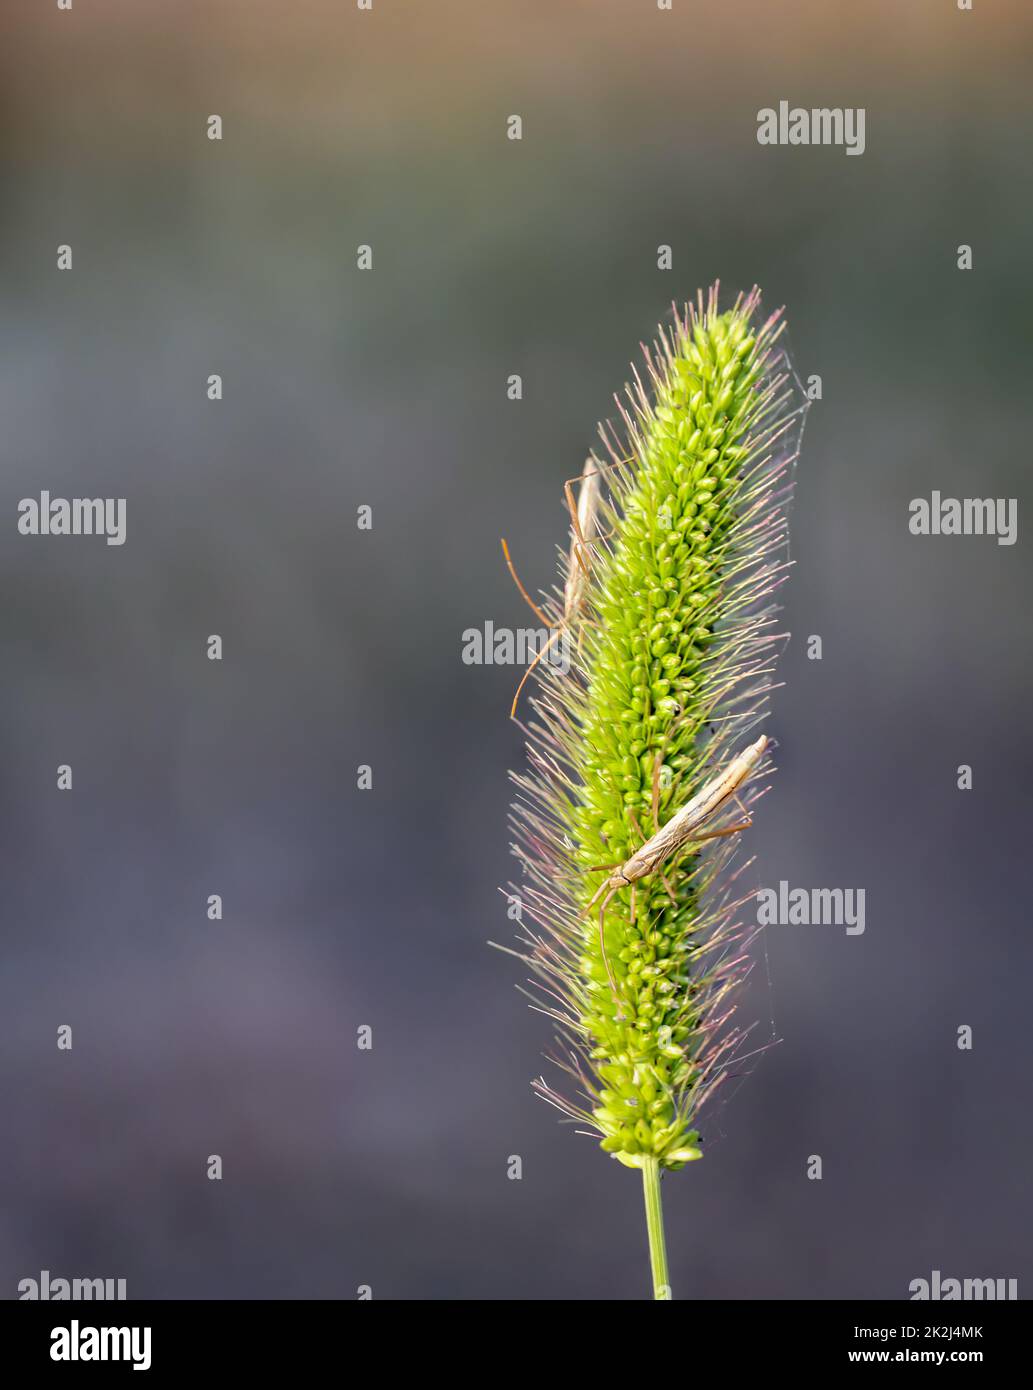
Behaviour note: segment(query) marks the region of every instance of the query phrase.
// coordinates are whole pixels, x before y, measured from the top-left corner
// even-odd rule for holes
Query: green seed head
[[[730,1022],[736,986],[748,966],[745,936],[728,873],[735,837],[690,844],[654,874],[609,895],[600,927],[598,891],[607,874],[596,866],[624,864],[741,746],[762,716],[781,637],[773,631],[772,591],[782,577],[786,503],[806,404],[780,344],[780,315],[761,321],[756,290],[720,314],[716,286],[660,334],[622,408],[623,434],[600,430],[607,449],[597,464],[606,481],[592,545],[571,551],[587,573],[578,612],[549,614],[569,627],[577,658],[566,673],[542,664],[527,741],[533,776],[516,778],[524,794],[513,812],[525,882],[519,891],[535,924],[526,928],[527,957],[540,983],[542,1005],[560,1028],[558,1063],[576,1082],[578,1098],[563,1097],[542,1079],[535,1088],[565,1112],[599,1132],[602,1149],[635,1168],[649,1155],[673,1170],[701,1156],[696,1115],[735,1057],[741,1036]],[[747,810],[756,782],[739,794]]]

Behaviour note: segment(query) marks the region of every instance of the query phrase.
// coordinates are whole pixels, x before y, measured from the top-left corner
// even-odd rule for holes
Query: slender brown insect
[[[517,574],[505,538],[501,542],[509,571],[519,591],[543,625],[551,630],[551,635],[525,672],[515,693],[511,709],[511,717],[515,717],[518,701],[525,684],[536,667],[545,657],[561,633],[570,627],[581,608],[590,575],[588,554],[597,532],[600,465],[589,455],[579,478],[568,479],[563,485],[571,521],[571,537],[564,588],[562,620],[557,623],[550,621],[531,597]],[[573,485],[578,482],[582,485],[576,503],[573,492]]]
[[[601,895],[605,894],[599,910],[599,936],[603,960],[615,1000],[619,1000],[617,985],[607,955],[605,941],[605,912],[613,896],[622,888],[633,887],[639,881],[655,873],[662,873],[662,866],[676,855],[690,842],[701,842],[739,832],[753,824],[749,817],[734,825],[714,830],[701,830],[750,777],[764,756],[771,740],[762,735],[709,780],[689,802],[622,864],[593,866],[588,872],[613,870],[596,891],[585,910],[590,912]]]

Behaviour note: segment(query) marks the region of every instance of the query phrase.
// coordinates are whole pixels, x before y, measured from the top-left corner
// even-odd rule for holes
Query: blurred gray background
[[[664,1184],[672,1280],[681,1298],[904,1298],[916,1276],[1011,1277],[1031,1289],[1028,845],[1030,232],[1029,7],[927,1],[812,4],[466,3],[161,3],[78,3],[10,15],[0,61],[5,196],[0,227],[2,950],[0,977],[0,1295],[38,1274],[126,1277],[130,1297],[319,1297],[547,1299],[643,1297],[647,1271],[639,1182],[531,1096],[549,1030],[514,991],[522,969],[484,943],[506,938],[508,771],[523,755],[507,712],[516,672],[461,664],[464,628],[529,620],[500,563],[503,533],[533,586],[548,584],[565,527],[561,494],[658,319],[713,278],[787,306],[797,371],[823,377],[799,468],[785,624],[792,634],[771,716],[781,770],[750,837],[754,883],[866,888],[866,931],[772,927],[741,1009],[769,1050],[707,1119],[707,1159]],[[908,501],[931,493],[1019,498],[1019,543],[909,536]],[[19,536],[17,503],[45,488],[57,496],[126,496],[128,543]],[[756,111],[789,103],[867,108],[867,152],[757,145]],[[205,660],[207,634],[223,635],[225,660]],[[208,894],[224,895],[224,921],[206,920]],[[358,244],[373,245],[373,273],[356,271]],[[58,244],[73,246],[73,272],[54,269]],[[523,142],[504,139],[509,114],[523,115]],[[223,116],[223,142],[204,138],[208,114]],[[506,400],[508,374],[523,375],[524,401]],[[206,399],[208,374],[224,376],[224,401]],[[373,790],[356,790],[356,765],[373,765]],[[656,270],[657,244],[672,245],[673,271]],[[374,507],[373,531],[356,531],[358,505]],[[958,244],[973,246],[974,270],[956,270]],[[55,789],[60,763],[73,765],[74,790]],[[823,661],[805,659],[808,635],[823,636]],[[973,790],[955,789],[960,763],[974,767]],[[808,1155],[823,1156],[823,1181],[805,1178]],[[974,1028],[973,1051],[956,1049],[958,1025]]]

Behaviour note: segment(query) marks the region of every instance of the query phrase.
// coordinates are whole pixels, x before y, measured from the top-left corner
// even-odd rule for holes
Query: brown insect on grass
[[[521,595],[543,625],[551,631],[551,635],[524,673],[515,692],[509,716],[515,718],[520,696],[528,680],[562,633],[568,633],[581,610],[591,573],[591,550],[597,539],[600,496],[600,476],[606,469],[590,454],[580,475],[564,482],[564,493],[571,520],[571,533],[566,568],[560,620],[551,620],[533,599],[518,575],[505,538],[500,541],[508,569]],[[580,491],[575,501],[573,490],[574,484],[580,484]]]

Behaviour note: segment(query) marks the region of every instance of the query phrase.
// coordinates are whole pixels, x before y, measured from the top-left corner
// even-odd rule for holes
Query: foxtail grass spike
[[[734,860],[770,766],[768,740],[757,738],[783,637],[776,628],[774,594],[787,572],[787,509],[807,403],[784,349],[781,311],[764,318],[757,288],[720,312],[717,284],[665,324],[618,404],[619,425],[600,427],[601,445],[588,464],[591,506],[570,487],[571,534],[556,587],[540,603],[554,631],[566,633],[570,662],[539,661],[532,674],[526,731],[529,771],[512,776],[519,792],[510,821],[523,881],[509,890],[521,901],[521,954],[531,968],[534,1006],[555,1023],[554,1075],[533,1082],[536,1091],[622,1164],[642,1171],[655,1297],[669,1298],[659,1179],[701,1157],[700,1112],[732,1069],[742,1070],[745,1032],[735,1022],[736,993],[750,965],[751,928]]]

